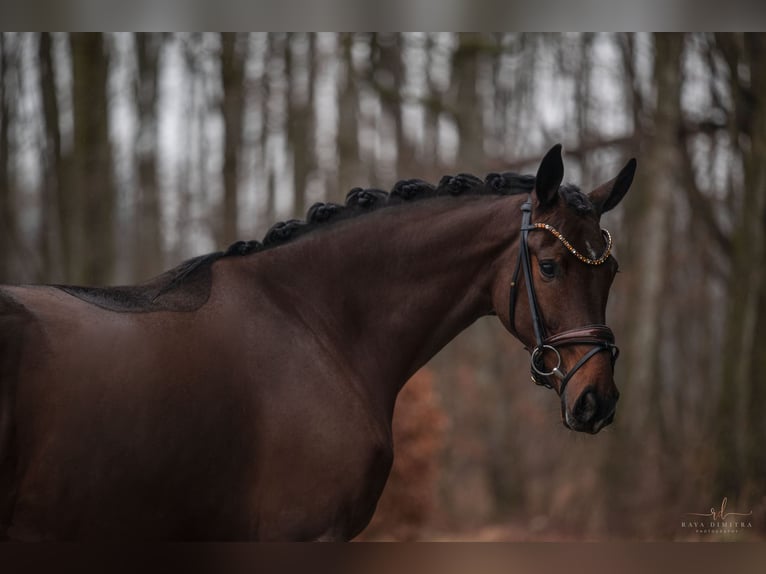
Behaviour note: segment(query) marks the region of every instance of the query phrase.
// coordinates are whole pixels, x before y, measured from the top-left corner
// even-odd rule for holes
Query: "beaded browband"
[[[546,230],[553,234],[577,259],[586,264],[597,266],[602,264],[606,261],[610,254],[612,246],[612,238],[608,230],[604,229],[601,230],[606,239],[607,245],[603,254],[598,259],[592,259],[585,256],[576,250],[562,234],[551,225],[543,223],[534,223],[532,227]]]

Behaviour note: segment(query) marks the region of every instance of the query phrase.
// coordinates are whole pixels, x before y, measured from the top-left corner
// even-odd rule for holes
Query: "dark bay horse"
[[[353,189],[344,205],[316,204],[303,222],[291,221],[273,226],[262,242],[238,242],[225,251],[196,258],[146,283],[131,287],[11,286],[0,288],[0,535],[13,539],[293,540],[351,539],[367,525],[386,481],[393,457],[391,423],[396,396],[404,383],[442,347],[478,318],[493,313],[532,353],[533,379],[558,390],[565,426],[593,434],[612,420],[618,393],[612,378],[616,349],[611,331],[604,325],[607,296],[618,265],[609,253],[611,238],[600,228],[599,217],[622,199],[634,177],[634,159],[615,178],[586,195],[563,181],[561,150],[557,145],[544,158],[535,177],[492,173],[483,180],[465,174],[443,178],[437,187],[418,180],[401,181],[390,191]]]

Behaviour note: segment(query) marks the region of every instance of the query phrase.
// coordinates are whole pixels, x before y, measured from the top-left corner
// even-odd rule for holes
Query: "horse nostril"
[[[587,423],[592,421],[595,417],[598,411],[598,401],[594,392],[592,391],[588,391],[581,396],[575,405],[574,416],[580,423]]]

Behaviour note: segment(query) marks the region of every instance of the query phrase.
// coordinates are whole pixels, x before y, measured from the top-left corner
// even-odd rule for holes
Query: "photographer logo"
[[[685,513],[690,519],[681,521],[681,527],[685,529],[690,529],[699,534],[730,534],[737,533],[744,529],[748,529],[752,528],[752,510],[747,513],[735,512],[727,511],[727,497],[724,497],[722,501],[719,509],[712,507],[708,513]]]

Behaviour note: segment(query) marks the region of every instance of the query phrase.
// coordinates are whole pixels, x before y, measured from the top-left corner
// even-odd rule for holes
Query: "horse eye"
[[[539,262],[540,269],[543,275],[548,278],[552,278],[556,275],[557,267],[555,261],[549,260],[544,260]]]

